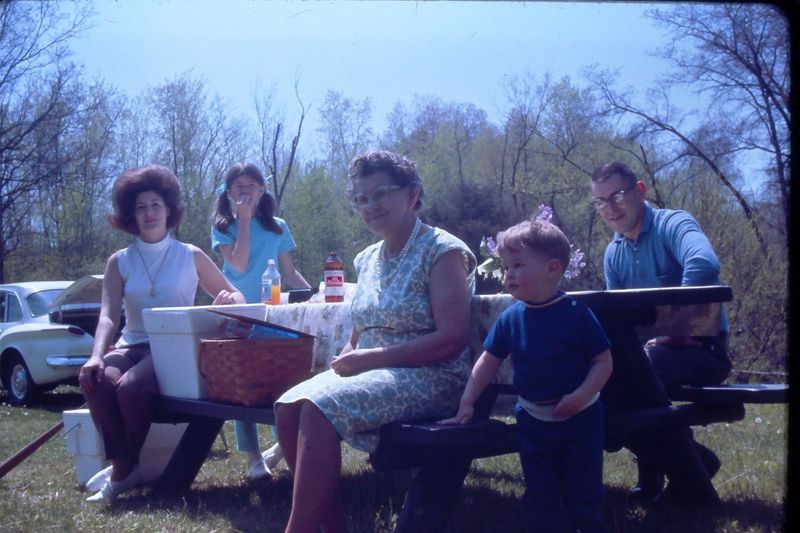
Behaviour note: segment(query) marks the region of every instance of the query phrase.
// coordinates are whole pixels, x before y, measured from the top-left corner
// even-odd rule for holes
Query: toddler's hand
[[[437,423],[443,425],[468,424],[471,421],[474,415],[474,407],[462,405],[459,409],[455,416],[451,418],[442,420]]]
[[[584,404],[584,400],[578,397],[573,393],[563,396],[556,406],[553,411],[553,416],[568,418],[578,413]]]

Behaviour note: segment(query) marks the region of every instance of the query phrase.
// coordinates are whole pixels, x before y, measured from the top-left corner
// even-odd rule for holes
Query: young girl
[[[282,282],[291,288],[310,288],[309,284],[295,268],[290,253],[297,246],[285,221],[273,215],[275,208],[274,198],[266,192],[266,181],[260,170],[252,163],[236,163],[227,172],[222,190],[215,203],[211,233],[212,249],[224,257],[223,272],[233,285],[243,293],[248,303],[261,303],[261,277],[269,259],[275,260],[281,275]],[[261,454],[258,445],[258,435],[255,423],[235,421],[235,430],[238,450],[247,452],[250,466],[248,476],[252,479],[266,476],[282,457],[277,445]]]

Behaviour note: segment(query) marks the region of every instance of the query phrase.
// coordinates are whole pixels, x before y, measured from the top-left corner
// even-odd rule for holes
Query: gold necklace
[[[170,243],[167,248],[165,252],[162,256],[159,266],[154,276],[151,275],[149,268],[145,260],[138,243],[135,247],[138,253],[143,265],[145,269],[146,274],[150,282],[151,287],[149,293],[151,297],[155,297],[157,293],[155,289],[155,279],[157,279],[161,269],[165,262],[166,258],[170,251],[172,242]]]

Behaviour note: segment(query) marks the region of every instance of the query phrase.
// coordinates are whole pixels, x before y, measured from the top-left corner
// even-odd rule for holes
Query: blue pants
[[[258,432],[256,423],[250,422],[244,422],[236,420],[234,423],[237,450],[243,452],[259,452],[260,450]],[[277,431],[273,426],[272,431],[273,437],[277,443]]]
[[[520,456],[526,487],[523,499],[530,532],[561,532],[567,529],[584,533],[606,531],[603,515],[603,410],[601,402],[596,403],[569,419],[561,422],[547,422],[533,418],[518,404],[515,409],[517,419]]]
[[[255,452],[260,450],[257,426],[255,423],[236,420],[234,424],[236,443],[238,451],[247,452]]]

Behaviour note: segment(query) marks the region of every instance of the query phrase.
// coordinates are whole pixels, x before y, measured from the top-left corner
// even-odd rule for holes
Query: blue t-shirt
[[[646,202],[641,232],[634,242],[617,232],[605,251],[604,267],[607,289],[621,289],[713,285],[719,285],[720,264],[711,244],[695,219],[687,211],[663,209],[654,209]]]
[[[283,230],[281,236],[266,229],[254,218],[250,221],[250,235],[249,256],[246,270],[242,273],[236,270],[225,260],[223,264],[223,272],[228,280],[244,295],[247,303],[261,303],[261,277],[266,267],[269,259],[273,259],[277,266],[279,254],[290,251],[297,247],[285,221],[277,216],[273,218]],[[211,236],[212,248],[215,252],[220,253],[220,245],[235,245],[239,222],[235,220],[227,229],[225,233],[219,231],[216,227],[212,225]]]
[[[711,243],[691,214],[681,210],[655,209],[645,202],[642,229],[634,242],[618,232],[607,246],[604,257],[604,271],[607,289],[626,289],[689,286],[720,285],[720,265]],[[723,309],[721,316],[721,331],[728,331],[727,316]]]
[[[523,302],[517,302],[501,313],[485,340],[484,349],[498,358],[505,358],[511,355],[514,374],[513,380],[516,393],[529,401],[547,401],[571,393],[583,383],[591,366],[591,360],[611,345],[592,311],[582,303],[565,295],[554,304],[539,308],[529,307]]]

